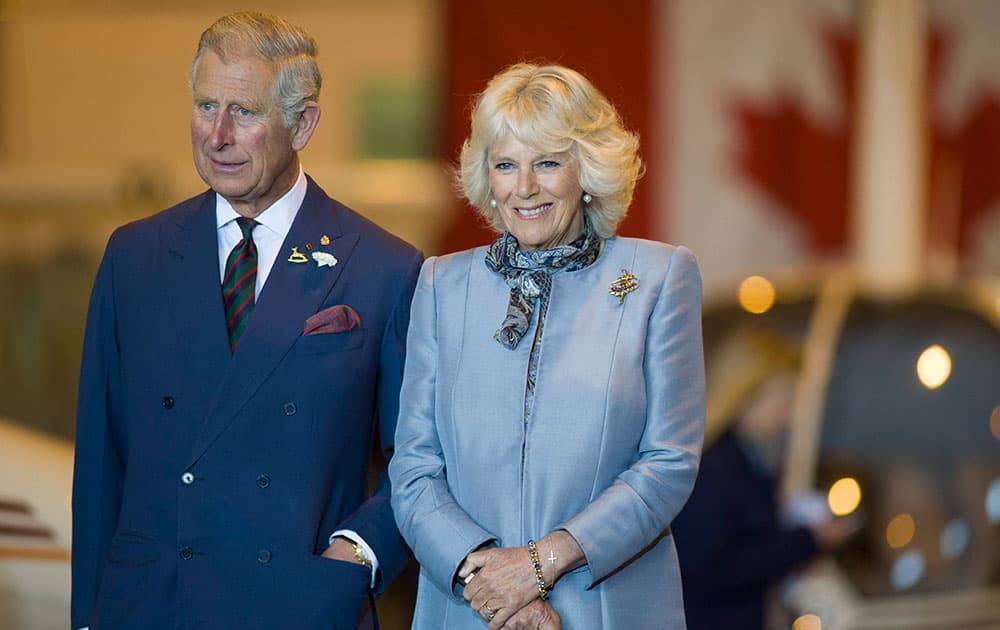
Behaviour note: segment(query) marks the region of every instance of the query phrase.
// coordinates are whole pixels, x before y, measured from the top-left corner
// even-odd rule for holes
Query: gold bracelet
[[[550,589],[545,582],[537,549],[536,544],[534,540],[528,540],[528,550],[532,563],[536,578],[537,586],[540,595],[540,599],[544,601],[548,598]]]

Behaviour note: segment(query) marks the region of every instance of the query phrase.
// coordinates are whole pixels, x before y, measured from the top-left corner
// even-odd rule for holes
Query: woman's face
[[[567,153],[541,153],[526,146],[509,134],[497,140],[488,152],[488,165],[491,188],[503,225],[517,240],[522,249],[547,249],[573,241],[583,231],[582,199],[583,191],[579,182],[579,170],[576,161]]]

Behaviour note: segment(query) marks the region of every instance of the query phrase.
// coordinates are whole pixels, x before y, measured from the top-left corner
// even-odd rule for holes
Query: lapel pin
[[[292,247],[292,253],[288,259],[289,262],[296,263],[304,263],[309,262],[305,255],[298,251],[298,247]]]
[[[307,243],[305,247],[306,247],[307,250],[312,250],[313,248],[313,246],[311,242],[309,243]]]
[[[636,290],[639,286],[639,282],[637,277],[630,273],[626,269],[622,269],[622,274],[609,286],[609,293],[619,299],[619,304],[622,304],[626,295]]]
[[[323,235],[320,240],[320,244],[325,246],[330,244],[330,239],[327,235]]]
[[[335,256],[327,252],[317,251],[312,252],[312,257],[317,263],[317,267],[327,266],[332,267],[336,265],[338,261]]]

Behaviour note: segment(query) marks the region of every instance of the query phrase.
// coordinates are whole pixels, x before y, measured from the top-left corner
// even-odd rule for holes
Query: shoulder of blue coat
[[[109,240],[109,246],[116,245],[122,246],[131,243],[147,245],[151,244],[164,226],[169,225],[187,226],[199,213],[212,213],[214,217],[215,205],[214,191],[206,191],[146,217],[132,221],[120,226],[114,230]]]
[[[483,246],[438,256],[427,257],[423,265],[424,269],[423,273],[433,273],[435,282],[452,281],[467,277],[470,271],[476,264],[484,265],[487,247]]]
[[[615,237],[607,241],[608,253],[617,258],[623,259],[627,258],[635,260],[637,264],[645,266],[660,266],[667,267],[676,255],[686,259],[693,259],[693,254],[685,247],[681,245],[675,245],[653,240],[630,237]]]

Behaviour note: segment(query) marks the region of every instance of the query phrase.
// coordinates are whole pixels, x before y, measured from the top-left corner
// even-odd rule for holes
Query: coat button
[[[258,561],[263,564],[268,564],[271,560],[272,555],[270,551],[266,549],[263,549],[258,552]]]
[[[295,404],[290,402],[284,404],[283,408],[286,416],[291,416],[296,414],[297,408]]]
[[[164,396],[162,399],[162,405],[165,409],[169,410],[173,408],[175,403],[174,398],[170,396]]]
[[[181,481],[186,485],[191,485],[195,480],[194,475],[190,472],[186,472],[181,475]]]
[[[261,488],[266,488],[270,486],[271,481],[268,475],[262,474],[257,477],[256,481],[257,485]]]
[[[180,558],[184,560],[188,560],[192,558],[194,554],[193,550],[189,547],[184,547],[180,549],[179,554]]]

